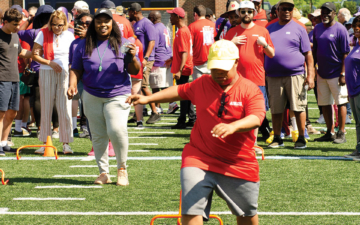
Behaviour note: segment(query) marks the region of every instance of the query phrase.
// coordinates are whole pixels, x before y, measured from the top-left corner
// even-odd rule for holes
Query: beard
[[[250,19],[242,18],[241,22],[242,20],[242,23],[246,24],[250,24],[252,21],[252,19]]]

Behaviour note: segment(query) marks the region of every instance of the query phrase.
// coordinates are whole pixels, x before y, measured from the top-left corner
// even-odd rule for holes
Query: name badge
[[[358,51],[360,50],[356,50],[356,53],[360,52]]]
[[[14,47],[17,48],[18,48],[18,44],[14,44]]]
[[[290,32],[286,32],[286,34],[290,35]]]

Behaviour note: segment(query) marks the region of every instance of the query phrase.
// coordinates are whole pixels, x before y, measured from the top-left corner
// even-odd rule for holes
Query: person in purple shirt
[[[327,2],[321,6],[321,13],[322,23],[318,24],[314,29],[313,37],[313,52],[315,63],[317,62],[318,66],[317,89],[318,93],[318,105],[322,107],[324,117],[327,127],[327,133],[321,137],[314,140],[316,141],[332,141],[337,144],[346,143],[345,133],[346,105],[348,102],[348,95],[345,82],[345,66],[344,61],[350,50],[348,33],[345,27],[340,23],[335,21],[336,11],[335,3]],[[336,104],[338,107],[339,130],[334,137],[334,129],[332,107],[331,105],[334,104],[334,99]]]
[[[148,89],[149,83],[149,78],[151,70],[154,64],[155,57],[156,37],[156,33],[155,28],[152,22],[147,18],[142,15],[141,6],[140,4],[135,2],[136,3],[132,3],[128,9],[128,12],[130,21],[136,21],[134,25],[133,24],[135,34],[142,44],[143,46],[143,53],[144,59],[142,63],[143,69],[142,92],[146,97],[152,94],[149,88]],[[145,122],[148,124],[153,124],[161,120],[161,118],[157,111],[154,102],[148,105],[150,105],[152,112],[150,118]]]
[[[70,72],[70,86],[67,93],[70,100],[77,92],[77,86],[78,80],[82,79],[84,86],[83,96],[84,110],[87,116],[92,134],[92,142],[96,159],[100,172],[100,176],[95,180],[94,184],[104,184],[111,183],[109,172],[108,151],[107,147],[110,139],[115,151],[117,162],[118,174],[117,185],[124,186],[129,185],[128,176],[126,169],[128,146],[127,119],[130,109],[130,105],[125,102],[126,98],[131,94],[131,84],[129,74],[138,74],[140,68],[140,64],[135,56],[136,52],[136,47],[126,39],[121,37],[121,32],[113,18],[110,9],[99,8],[95,14],[94,19],[90,24],[86,35],[86,39],[80,41],[75,51]]]
[[[354,39],[356,40],[356,44],[352,50],[349,54],[345,59],[345,79],[348,91],[349,99],[351,107],[356,124],[356,149],[350,154],[344,156],[348,158],[352,158],[356,160],[360,160],[360,94],[360,80],[358,75],[360,74],[360,16],[356,16],[353,21],[352,26],[354,33]]]
[[[268,83],[268,92],[273,124],[274,138],[268,147],[276,148],[284,145],[280,137],[282,124],[283,114],[287,100],[290,104],[290,109],[294,111],[299,134],[299,136],[295,143],[295,148],[306,148],[305,133],[305,126],[306,116],[305,109],[307,105],[307,99],[306,92],[314,87],[314,66],[310,43],[306,30],[299,24],[292,20],[293,14],[294,4],[293,0],[280,0],[278,10],[279,21],[272,24],[267,27],[276,50],[274,58],[270,58],[265,55],[265,62],[264,66],[267,75],[266,79]],[[307,67],[307,78],[305,75],[305,62]]]

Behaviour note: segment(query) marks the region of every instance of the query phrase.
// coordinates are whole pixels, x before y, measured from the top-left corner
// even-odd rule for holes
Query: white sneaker
[[[347,124],[351,124],[351,116],[350,115],[346,115],[346,119],[345,123]]]
[[[63,147],[63,153],[66,154],[73,154],[73,150],[71,148],[68,144],[64,144]]]
[[[157,113],[159,114],[163,114],[163,109],[160,107],[156,107]]]
[[[40,148],[34,152],[37,154],[44,154],[45,148],[46,147],[42,147]]]
[[[59,139],[59,132],[57,131],[52,131],[52,138],[57,139]]]
[[[179,107],[176,102],[172,102],[174,103],[170,103],[169,106],[167,113],[168,114],[172,114],[176,112],[179,108]]]
[[[325,120],[323,114],[321,114],[319,118],[316,122],[317,123],[321,124],[325,124]]]

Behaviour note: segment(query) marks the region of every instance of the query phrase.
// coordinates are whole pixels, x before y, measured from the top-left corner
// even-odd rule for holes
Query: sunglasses
[[[220,107],[218,111],[218,117],[221,118],[223,113],[224,111],[226,115],[225,103],[226,104],[228,102],[227,97],[229,97],[226,92],[223,92],[221,96],[220,103]]]
[[[78,24],[82,26],[86,24],[88,27],[90,25],[91,21],[88,21],[84,22],[79,22]]]
[[[51,24],[51,26],[61,28],[65,27],[64,26],[64,24]]]
[[[253,10],[247,10],[249,11],[243,10],[239,12],[241,12],[241,14],[246,14],[246,11],[248,14],[252,14],[253,12]]]
[[[292,12],[293,11],[293,7],[283,7],[279,8],[282,9],[280,10],[286,12],[287,11]]]

